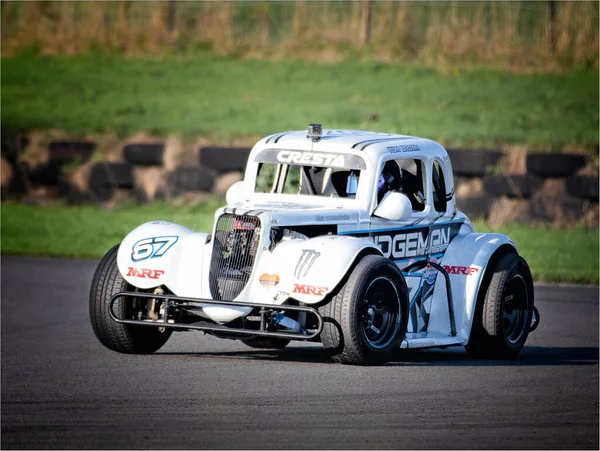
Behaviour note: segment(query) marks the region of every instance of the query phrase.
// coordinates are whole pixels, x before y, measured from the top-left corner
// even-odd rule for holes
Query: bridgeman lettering
[[[390,235],[380,234],[373,237],[373,241],[380,249],[385,257],[398,259],[422,256],[428,254],[440,253],[446,250],[450,242],[450,228],[432,230],[428,237],[423,231],[407,233],[402,233],[392,236]]]

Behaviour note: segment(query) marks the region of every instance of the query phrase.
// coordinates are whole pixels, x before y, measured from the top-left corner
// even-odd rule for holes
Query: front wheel
[[[130,325],[117,323],[110,317],[109,310],[111,297],[117,293],[124,291],[133,291],[134,288],[125,281],[118,270],[116,259],[119,246],[117,245],[108,252],[100,262],[93,279],[90,293],[89,310],[92,327],[99,341],[108,348],[118,352],[132,354],[150,354],[161,348],[171,336],[172,330],[162,330],[156,327]],[[120,298],[114,304],[115,315],[119,318],[127,318],[136,319],[142,309],[132,307],[133,300]]]
[[[341,363],[361,365],[380,364],[388,360],[390,352],[405,336],[408,318],[408,291],[405,280],[397,266],[388,259],[377,255],[367,255],[356,265],[345,282],[328,303],[319,308],[324,322],[321,339],[325,348],[331,352],[333,360]]]
[[[515,254],[506,254],[500,258],[493,269],[493,275],[476,309],[470,339],[465,348],[471,357],[494,359],[514,359],[523,347],[530,331],[534,309],[534,301],[533,282],[529,267],[523,258]]]

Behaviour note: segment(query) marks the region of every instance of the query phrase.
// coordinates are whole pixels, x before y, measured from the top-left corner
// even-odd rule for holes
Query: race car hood
[[[247,204],[242,207],[233,208],[231,207],[225,207],[222,212],[241,215],[245,214],[258,215],[262,213],[266,213],[270,216],[272,224],[280,226],[290,225],[339,224],[356,224],[359,220],[360,214],[358,210],[334,208],[321,205],[310,205],[290,203],[265,203],[263,204]],[[216,214],[220,216],[221,212]]]

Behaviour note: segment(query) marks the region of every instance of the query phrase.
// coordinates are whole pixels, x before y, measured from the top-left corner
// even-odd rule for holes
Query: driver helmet
[[[378,190],[378,203],[382,200],[386,193],[390,191],[399,191],[401,184],[401,173],[397,164],[393,161],[388,161],[385,165],[379,177],[377,186]]]

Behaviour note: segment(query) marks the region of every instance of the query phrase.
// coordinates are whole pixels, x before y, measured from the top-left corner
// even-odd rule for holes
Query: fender
[[[186,227],[165,221],[153,221],[141,225],[128,234],[122,242],[117,255],[117,262],[120,273],[129,284],[142,289],[150,289],[163,285],[178,296],[202,298],[207,299],[211,298],[208,280],[209,266],[212,247],[207,243],[208,233],[194,232]],[[216,322],[227,322],[249,312],[252,308],[236,307],[223,307],[205,304],[203,312]]]
[[[508,246],[516,252],[516,246],[508,236],[495,233],[469,233],[465,235],[458,235],[450,244],[442,260],[442,265],[450,275],[451,286],[453,299],[457,334],[465,345],[469,339],[479,292],[488,263],[493,254],[502,246]],[[446,289],[443,275],[438,274],[436,282],[430,320],[429,331],[435,331],[444,332],[449,330],[449,325]]]
[[[292,297],[306,304],[315,304],[323,300],[329,293],[333,292],[345,275],[359,254],[364,251],[381,255],[381,251],[371,242],[362,238],[334,235],[311,238],[306,240],[296,239],[283,242],[276,246],[270,256],[255,274],[262,286],[277,285],[274,292],[281,295],[278,299],[279,303],[283,302],[287,297]]]
[[[197,275],[201,273],[203,257],[207,234],[194,232],[186,227],[165,221],[152,221],[139,226],[128,234],[123,240],[118,251],[117,262],[120,273],[129,284],[142,289],[149,289],[164,285],[176,294],[182,296],[201,296],[201,290]],[[190,288],[182,285],[186,277],[193,274],[197,277],[191,277],[195,282],[196,288],[190,292]]]

